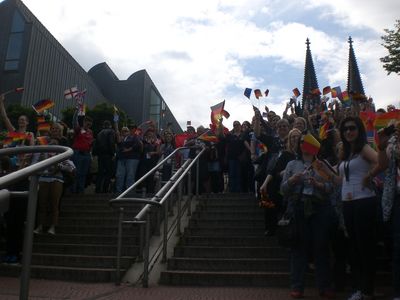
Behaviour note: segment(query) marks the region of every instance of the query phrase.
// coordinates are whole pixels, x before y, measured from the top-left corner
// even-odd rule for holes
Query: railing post
[[[176,235],[179,236],[181,235],[181,226],[182,202],[182,181],[181,181],[178,186],[178,190],[177,213],[177,228]]]
[[[145,242],[145,225],[142,224],[144,223],[139,223],[139,232],[140,236],[139,245],[139,252],[138,261],[143,261],[144,257],[143,253],[144,251],[145,245],[144,240]]]
[[[164,218],[163,235],[163,250],[162,261],[160,262],[164,263],[167,262],[167,251],[168,233],[168,213],[169,201],[171,198],[169,197],[164,203],[164,211],[163,209],[164,214]]]
[[[199,164],[200,160],[198,159],[197,158],[196,165],[196,200],[199,199],[199,170],[200,162]]]
[[[188,203],[188,207],[187,216],[191,216],[191,209],[192,193],[192,183],[191,168],[188,172]]]
[[[120,271],[121,267],[120,266],[121,255],[122,249],[122,224],[123,220],[124,208],[120,206],[119,211],[118,228],[118,232],[117,251],[117,260],[116,269],[117,276],[116,280],[116,285],[120,285],[121,280]]]
[[[29,285],[31,265],[32,248],[33,240],[33,233],[35,222],[37,203],[38,179],[38,175],[32,175],[30,179],[28,203],[26,224],[24,240],[22,262],[22,266],[20,282],[20,300],[27,300],[29,296]]]
[[[147,288],[148,286],[148,281],[149,269],[148,271],[149,265],[149,253],[150,233],[150,225],[151,227],[150,220],[150,212],[147,212],[146,217],[146,222],[145,226],[146,230],[145,231],[145,240],[144,259],[144,267],[143,278],[142,283],[143,287]]]

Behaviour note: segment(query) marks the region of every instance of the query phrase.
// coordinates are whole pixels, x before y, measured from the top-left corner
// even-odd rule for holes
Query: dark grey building
[[[11,93],[7,97],[7,104],[18,103],[24,106],[29,106],[42,99],[53,99],[57,105],[49,110],[53,115],[60,116],[60,111],[64,108],[76,105],[70,100],[65,100],[64,95],[65,90],[74,86],[87,90],[85,102],[89,107],[93,107],[96,103],[107,102],[113,103],[122,108],[137,124],[149,119],[156,120],[161,127],[172,121],[174,130],[178,133],[181,129],[154,84],[145,70],[138,71],[125,80],[120,81],[106,64],[102,63],[92,68],[88,74],[78,63],[51,34],[20,0],[6,0],[0,3],[0,93],[19,87],[26,88],[22,94]]]
[[[171,123],[176,133],[181,131],[180,127],[178,123],[167,105],[151,79],[146,70],[141,70],[134,73],[126,80],[119,80],[109,66],[105,63],[100,63],[90,69],[88,73],[92,78],[95,83],[99,86],[102,93],[107,99],[111,99],[116,105],[124,110],[138,125],[145,120],[152,120],[156,122],[160,128],[166,128],[167,123]]]

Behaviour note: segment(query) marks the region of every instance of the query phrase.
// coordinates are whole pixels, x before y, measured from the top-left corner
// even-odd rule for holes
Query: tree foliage
[[[28,117],[29,122],[28,127],[28,131],[36,132],[37,124],[37,115],[35,111],[30,107],[25,107],[18,104],[12,104],[8,106],[7,107],[7,115],[14,127],[17,128],[18,126],[18,120],[19,116],[24,115]],[[5,128],[3,120],[0,117],[1,128]]]
[[[388,72],[388,75],[392,73],[400,74],[400,20],[396,20],[395,29],[384,29],[386,35],[382,36],[383,43],[382,45],[387,49],[389,53],[387,56],[380,58],[380,59],[383,64],[384,69]]]
[[[105,103],[100,103],[94,106],[91,110],[89,107],[86,111],[86,115],[92,117],[93,121],[92,129],[95,135],[102,129],[102,125],[105,120],[109,120],[113,124],[114,112],[114,106],[111,104],[103,102]],[[72,126],[72,119],[76,108],[71,108],[67,108],[62,111],[62,121],[70,127]],[[125,112],[119,109],[118,108],[119,120],[119,127],[123,126],[127,126],[133,124],[133,121],[129,118],[127,116]]]

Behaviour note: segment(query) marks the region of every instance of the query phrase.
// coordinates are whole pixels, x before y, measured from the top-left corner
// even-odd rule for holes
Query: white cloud
[[[115,0],[111,3],[104,0],[93,1],[63,0],[24,0],[26,5],[83,67],[87,70],[96,64],[105,61],[122,81],[138,70],[146,69],[182,127],[191,119],[194,126],[209,124],[210,106],[226,99],[226,108],[231,114],[231,120],[250,120],[253,112],[250,103],[242,94],[244,87],[261,87],[267,84],[270,91],[268,101],[270,108],[280,113],[291,92],[295,86],[302,87],[302,82],[290,83],[284,78],[277,78],[272,71],[280,69],[279,75],[289,67],[297,69],[302,79],[306,49],[305,40],[310,37],[312,54],[320,85],[331,84],[345,85],[347,77],[348,44],[346,40],[323,31],[317,24],[311,24],[309,19],[290,21],[290,15],[306,9],[306,16],[312,15],[314,9],[327,11],[329,20],[357,29],[357,35],[362,35],[362,28],[371,28],[377,31],[394,21],[398,1],[379,1],[378,5],[358,0],[338,0],[333,4],[327,0],[278,1],[274,0],[244,0],[236,1],[224,0],[216,1],[212,0],[192,1],[177,0],[165,1],[157,0],[141,1]],[[371,40],[358,36],[353,38],[360,69],[364,79],[365,90],[376,98],[388,99],[399,94],[395,76],[387,77],[377,59],[385,54],[376,37]],[[273,67],[265,75],[245,66],[248,60],[264,62],[258,59],[267,60]],[[255,22],[255,18],[263,18],[265,26]],[[270,82],[266,82],[267,74]]]

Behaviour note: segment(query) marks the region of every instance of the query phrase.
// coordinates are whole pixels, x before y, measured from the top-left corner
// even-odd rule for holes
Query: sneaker
[[[19,260],[17,256],[15,255],[7,255],[2,257],[2,263],[7,264],[14,265],[19,264]]]
[[[351,295],[348,299],[349,300],[363,300],[363,296],[361,292],[362,291],[357,291]]]
[[[34,231],[35,234],[39,234],[43,233],[43,226],[41,225],[39,225]]]
[[[290,292],[290,297],[297,299],[304,298],[304,296],[303,292],[298,291],[294,290]]]
[[[47,233],[53,235],[55,235],[55,226],[53,225],[48,229]]]

